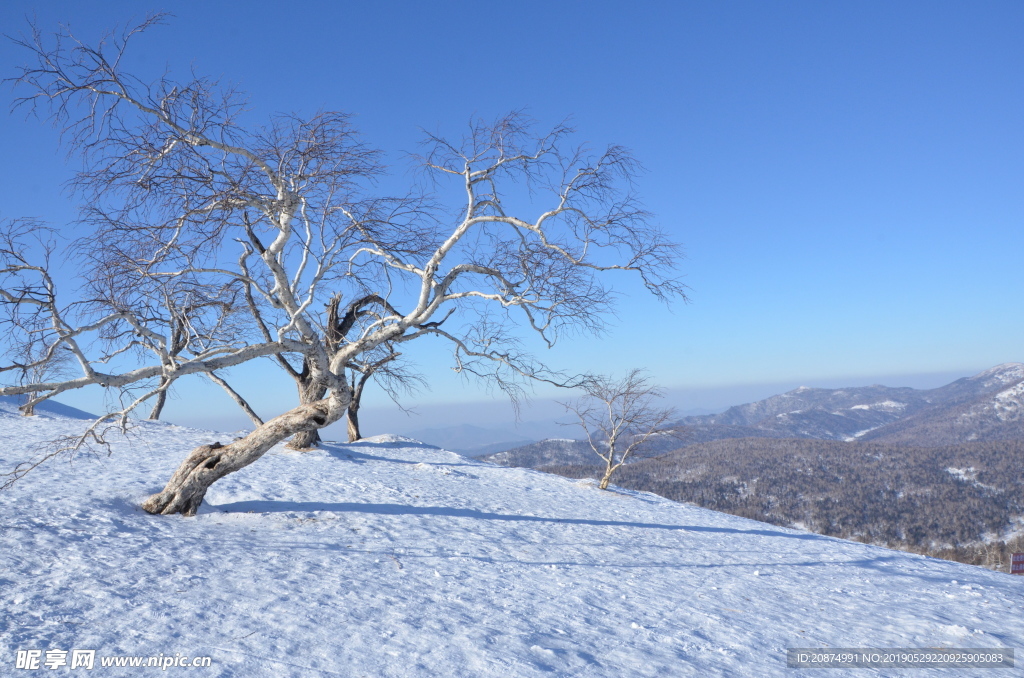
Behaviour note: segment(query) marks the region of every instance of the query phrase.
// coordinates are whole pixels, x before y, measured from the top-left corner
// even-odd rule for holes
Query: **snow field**
[[[15,652],[26,649],[95,649],[98,655],[211,655],[212,667],[149,672],[215,676],[799,676],[785,665],[787,647],[1021,647],[1024,578],[767,525],[635,492],[597,490],[593,483],[491,465],[390,435],[302,454],[279,447],[251,466],[214,484],[196,518],[150,516],[137,507],[147,495],[160,489],[189,449],[232,435],[144,422],[130,442],[118,438],[113,456],[52,463],[33,472],[0,498],[0,675],[14,674]],[[84,422],[53,416],[26,418],[0,413],[3,470],[29,457],[33,443],[83,428]],[[997,669],[834,670],[827,675],[998,676],[1008,672]],[[148,675],[145,669],[97,669],[96,675]]]

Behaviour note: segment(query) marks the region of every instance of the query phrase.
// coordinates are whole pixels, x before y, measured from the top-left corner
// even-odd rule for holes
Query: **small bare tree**
[[[580,387],[586,395],[574,401],[559,403],[577,417],[579,426],[585,431],[590,447],[605,463],[605,469],[599,485],[600,489],[607,489],[612,476],[641,445],[654,435],[662,434],[675,435],[675,431],[663,427],[677,416],[673,408],[657,408],[656,401],[663,396],[662,390],[654,386],[642,370],[634,369],[623,379],[617,380],[601,375],[590,375]]]
[[[371,197],[369,179],[382,171],[377,152],[364,145],[341,112],[321,112],[311,117],[275,116],[266,127],[244,126],[245,104],[238,94],[202,77],[176,82],[165,75],[150,83],[123,71],[125,49],[135,36],[161,21],[158,16],[92,47],[63,30],[50,45],[37,30],[21,43],[35,59],[16,79],[24,105],[48,115],[87,162],[75,183],[88,199],[83,221],[93,228],[74,248],[94,254],[82,263],[84,275],[105,291],[82,299],[59,296],[48,266],[32,263],[25,248],[2,255],[4,303],[12,314],[30,306],[46,318],[57,349],[72,354],[80,377],[0,387],[0,395],[37,393],[46,398],[93,384],[120,391],[123,409],[106,413],[86,434],[111,417],[127,426],[131,412],[188,375],[207,375],[264,357],[295,360],[301,404],[263,423],[243,439],[193,449],[164,488],[142,504],[149,513],[194,515],[212,482],[259,459],[276,443],[326,427],[346,415],[367,375],[382,375],[403,343],[430,335],[451,344],[456,370],[487,378],[515,398],[525,380],[567,381],[521,348],[518,327],[533,330],[550,347],[562,331],[601,330],[613,297],[601,282],[607,272],[624,271],[637,275],[658,299],[682,298],[684,288],[673,275],[679,248],[651,223],[631,191],[638,164],[616,145],[597,153],[568,144],[572,130],[564,126],[536,135],[529,120],[517,112],[488,123],[474,120],[461,140],[429,135],[419,164],[436,196]]]
[[[69,353],[63,349],[51,350],[56,342],[49,334],[49,328],[40,322],[33,328],[27,328],[28,340],[15,355],[15,364],[19,366],[19,384],[38,383],[68,375],[71,371],[72,366]],[[35,406],[41,401],[37,397],[37,393],[28,393],[19,409],[24,416],[35,416]]]
[[[10,273],[18,266],[28,266],[31,251],[42,263],[41,269],[49,267],[56,245],[55,233],[34,220],[15,220],[0,228],[0,260],[8,264],[0,269],[0,299],[10,303],[0,303],[5,314],[0,317],[0,331],[20,337],[22,341],[8,344],[6,354],[11,363],[0,365],[0,374],[10,373],[19,385],[38,383],[68,375],[72,368],[70,354],[60,345],[59,337],[53,330],[46,312],[46,304],[53,290],[44,286],[34,289],[10,285]],[[25,402],[18,407],[24,416],[34,416],[36,404],[44,399],[36,392],[25,393]]]

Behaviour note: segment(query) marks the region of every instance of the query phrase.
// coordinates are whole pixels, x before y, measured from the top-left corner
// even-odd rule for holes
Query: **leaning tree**
[[[393,197],[373,195],[373,178],[383,171],[379,153],[364,144],[341,112],[274,116],[263,126],[252,125],[239,93],[206,78],[144,80],[123,70],[125,49],[138,35],[160,21],[159,16],[90,46],[64,30],[49,41],[36,29],[19,43],[33,56],[17,77],[18,105],[51,118],[85,162],[73,183],[85,198],[88,234],[73,243],[86,284],[65,297],[47,263],[32,261],[31,233],[10,225],[0,271],[5,318],[44,317],[50,342],[43,353],[70,355],[81,374],[73,378],[3,386],[0,395],[31,394],[35,402],[93,384],[122,392],[124,406],[100,419],[128,425],[130,413],[189,375],[208,375],[267,356],[293,361],[302,401],[233,442],[192,449],[164,489],[142,504],[149,513],[194,515],[211,483],[259,459],[269,448],[293,435],[311,433],[343,418],[364,377],[386,370],[405,342],[430,336],[451,344],[455,370],[490,379],[514,396],[525,379],[565,380],[523,349],[521,326],[530,329],[550,346],[566,329],[599,330],[613,301],[603,279],[611,270],[632,272],[659,298],[682,297],[684,287],[673,277],[679,249],[654,225],[631,191],[638,164],[617,145],[597,153],[571,143],[572,130],[562,125],[542,135],[517,112],[488,123],[473,121],[459,140],[428,135],[418,163],[432,190]],[[97,436],[99,421],[86,434]]]

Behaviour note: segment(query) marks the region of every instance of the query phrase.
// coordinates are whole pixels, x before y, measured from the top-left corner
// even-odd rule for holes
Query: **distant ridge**
[[[586,442],[563,439],[547,439],[533,443],[481,457],[487,461],[506,466],[526,467],[533,468],[554,464],[592,464],[596,458]]]
[[[836,389],[799,388],[717,414],[682,418],[673,449],[648,448],[620,469],[612,482],[629,489],[653,492],[670,499],[783,526],[794,526],[827,535],[855,539],[1005,571],[1008,554],[1024,550],[1024,501],[1019,490],[1024,479],[1019,461],[1024,450],[1024,363],[1007,363],[932,390],[878,386]],[[524,466],[572,478],[600,478],[604,468],[584,442],[548,440],[482,458],[506,466]]]
[[[839,441],[864,441],[924,447],[933,447],[971,442],[1024,441],[1024,363],[1006,363],[935,389],[919,389],[878,385],[835,389],[802,387],[755,402],[732,407],[718,414],[685,417],[680,420],[676,447],[721,440],[745,438],[808,439]],[[533,467],[555,464],[593,463],[593,457],[585,447],[560,441],[542,441],[482,458],[503,465]]]
[[[1012,440],[1024,440],[1024,363],[1006,363],[969,378],[961,379],[937,390],[942,396],[915,413],[911,413],[887,426],[865,435],[863,439],[897,444],[935,446],[961,443]]]
[[[1024,440],[1024,363],[1006,363],[939,388],[923,390],[904,387],[875,386],[835,389],[801,388],[752,403],[733,407],[721,414],[685,418],[679,423],[688,428],[683,435],[687,443],[742,437],[801,438],[848,441],[863,440],[929,446],[947,445],[973,441]]]

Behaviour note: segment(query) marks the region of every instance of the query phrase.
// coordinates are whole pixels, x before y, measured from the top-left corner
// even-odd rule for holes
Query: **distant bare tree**
[[[37,258],[41,262],[40,270],[48,269],[56,247],[55,233],[34,220],[14,220],[0,227],[0,260],[5,264],[0,270],[0,298],[4,316],[0,316],[0,330],[22,339],[7,345],[6,355],[11,362],[0,366],[0,373],[13,374],[18,385],[38,383],[68,375],[72,367],[69,353],[60,343],[58,334],[54,332],[47,308],[55,290],[51,280],[40,286],[22,286],[17,284],[21,271],[33,268],[30,259]],[[18,407],[24,416],[33,416],[36,405],[46,398],[36,391],[30,391],[25,394],[25,402]]]
[[[48,328],[42,325],[28,330],[29,338],[28,342],[22,345],[16,355],[16,364],[20,361],[19,383],[24,384],[38,383],[68,375],[72,368],[69,352],[60,349],[51,351],[54,345],[53,337],[49,336]],[[25,402],[18,408],[24,416],[34,416],[36,406],[40,401],[37,393],[31,392],[26,395]]]
[[[652,436],[659,434],[675,435],[674,430],[668,430],[663,427],[677,416],[673,408],[658,408],[656,401],[663,396],[662,390],[654,386],[642,370],[634,369],[620,381],[604,375],[591,375],[580,387],[586,394],[579,400],[559,403],[578,418],[578,423],[585,431],[591,449],[604,461],[605,469],[599,485],[600,489],[607,489],[613,473],[625,463],[628,457]]]
[[[48,115],[87,161],[75,184],[88,200],[84,220],[93,230],[75,246],[91,254],[83,273],[108,291],[68,302],[58,295],[48,268],[5,256],[0,266],[22,292],[3,296],[3,303],[18,308],[34,304],[47,318],[60,350],[71,352],[82,374],[76,378],[1,387],[0,395],[41,393],[48,397],[93,384],[120,391],[124,408],[103,415],[127,425],[130,412],[188,375],[207,375],[266,356],[290,360],[302,393],[299,406],[266,421],[242,439],[193,449],[165,487],[142,504],[149,513],[194,515],[212,482],[259,459],[277,442],[330,425],[346,415],[364,376],[383,374],[400,344],[429,335],[451,344],[456,370],[487,378],[515,398],[526,379],[562,384],[567,380],[522,349],[518,326],[532,329],[550,346],[564,330],[600,330],[613,298],[600,282],[608,271],[632,271],[658,299],[682,298],[684,288],[673,275],[679,248],[653,225],[630,191],[638,166],[624,149],[614,146],[596,154],[568,143],[572,131],[563,125],[538,136],[525,116],[514,112],[491,123],[474,121],[460,140],[429,135],[419,164],[437,196],[369,197],[370,179],[382,171],[377,152],[361,143],[343,113],[322,112],[310,117],[276,116],[262,129],[243,125],[244,101],[238,94],[202,77],[175,83],[166,75],[150,83],[121,70],[128,42],[161,20],[158,16],[92,47],[63,30],[51,46],[38,31],[19,43],[35,57],[15,81],[24,93],[21,104]],[[449,211],[439,207],[444,196],[455,199]],[[359,321],[342,326],[350,312]],[[167,322],[179,310],[182,323]]]

